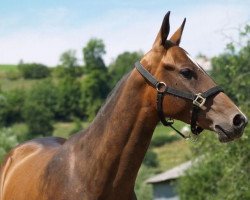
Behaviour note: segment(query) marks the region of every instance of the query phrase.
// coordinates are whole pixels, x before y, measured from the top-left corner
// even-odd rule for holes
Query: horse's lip
[[[219,125],[215,125],[215,130],[218,134],[219,136],[219,140],[222,142],[228,142],[233,140],[235,138],[231,137],[231,136],[230,132],[229,132],[224,129]]]

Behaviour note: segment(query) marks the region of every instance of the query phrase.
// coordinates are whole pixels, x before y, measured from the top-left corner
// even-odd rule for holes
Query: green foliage
[[[48,79],[46,79],[40,82],[35,85],[30,89],[26,98],[26,104],[28,105],[34,103],[42,105],[48,109],[54,115],[56,115],[58,104],[60,100],[58,97],[58,90],[55,84],[52,80]]]
[[[60,65],[54,69],[54,72],[57,77],[63,77],[67,76],[78,77],[82,75],[83,73],[83,68],[79,66],[77,60],[76,56],[76,52],[73,50],[69,50],[65,52],[60,56]]]
[[[24,64],[22,63],[18,65],[18,67],[22,75],[25,79],[38,79],[48,77],[50,75],[50,71],[48,67],[42,64],[33,63],[29,64]]]
[[[55,114],[56,119],[61,120],[69,120],[73,118],[75,116],[81,116],[84,114],[80,106],[81,90],[81,86],[80,82],[72,77],[66,77],[64,78],[59,80],[57,90],[57,106]]]
[[[230,43],[227,47],[227,51],[223,54],[216,57],[212,59],[212,63],[213,67],[211,75],[221,85],[222,85],[228,95],[237,103],[242,102],[247,103],[245,104],[250,105],[250,78],[249,80],[250,74],[250,58],[249,60],[250,52],[250,31],[247,25],[245,31],[241,32],[242,37],[244,37],[240,39],[246,41],[245,46],[237,47],[234,43]],[[237,52],[236,49],[240,49]]]
[[[33,86],[29,92],[26,99],[25,104],[22,111],[23,113],[24,120],[27,124],[29,129],[29,133],[32,135],[50,135],[52,130],[52,125],[51,121],[54,117],[57,107],[57,91],[52,81],[50,80],[45,80]]]
[[[165,133],[161,133],[163,134],[159,134],[152,138],[151,142],[151,146],[154,147],[159,147],[165,145],[166,143],[170,143],[179,139],[179,138],[176,134],[174,135],[169,135]]]
[[[174,131],[169,127],[166,127],[160,124],[156,127],[156,128],[152,138],[151,141],[150,146],[153,147],[160,147],[168,143],[170,143],[180,139],[180,136]],[[175,121],[175,122],[174,126],[179,130],[181,130],[184,125],[184,123],[180,121]]]
[[[187,172],[187,176],[182,178],[179,184],[179,190],[181,199],[189,200],[197,200],[201,199],[208,200],[220,200],[222,199],[233,200],[250,199],[249,185],[250,175],[249,171],[250,161],[250,155],[249,151],[250,145],[250,130],[248,126],[245,135],[239,141],[226,144],[222,144],[212,135],[206,135],[201,138],[198,143],[195,144],[192,151],[195,157],[203,155],[193,168]]]
[[[152,188],[151,184],[147,184],[145,181],[149,178],[155,173],[155,169],[153,168],[147,167],[144,165],[142,165],[138,173],[137,180],[136,178],[135,190],[137,197],[138,200],[151,200],[153,199],[153,195]]]
[[[86,75],[82,82],[82,94],[81,101],[82,109],[85,109],[85,112],[90,121],[91,120],[92,120],[101,106],[103,102],[106,98],[110,90],[108,81],[108,77],[107,73],[100,70],[95,70]]]
[[[157,155],[155,152],[150,149],[149,148],[144,158],[143,163],[145,166],[150,167],[156,167],[158,166],[158,162]]]
[[[85,66],[85,69],[87,73],[91,72],[93,70],[100,69],[98,70],[106,70],[105,64],[102,57],[106,52],[105,50],[105,46],[102,40],[93,38],[94,39],[90,39],[86,46],[86,47],[83,48],[83,54]]]
[[[118,55],[114,62],[110,64],[109,68],[109,72],[112,77],[112,86],[113,86],[127,73],[134,68],[134,63],[139,60],[142,56],[143,55],[142,52],[125,52],[119,55]]]
[[[26,102],[25,107],[24,105],[23,116],[25,121],[28,126],[29,130],[29,133],[30,137],[43,136],[48,136],[52,135],[53,130],[53,126],[52,122],[53,118],[53,115],[49,109],[44,105],[37,102]]]
[[[249,181],[250,179],[250,127],[247,126],[243,135],[240,140],[225,144],[221,144],[214,136],[204,135],[200,138],[199,142],[192,147],[193,157],[200,157],[199,161],[188,171],[186,176],[181,179],[179,183],[179,192],[182,199],[189,200],[198,200],[202,199],[207,200],[219,200],[223,199],[232,200],[250,199]],[[241,39],[246,41],[244,46],[239,47],[232,43],[228,45],[227,52],[213,59],[213,66],[212,74],[217,81],[225,88],[227,93],[239,104],[249,119],[250,115],[250,108],[249,104],[250,94],[250,81],[249,77],[250,71],[250,37],[249,39],[250,29],[248,25],[245,30],[241,35]]]
[[[24,97],[25,92],[21,90],[13,90],[8,92],[2,93],[0,95],[0,125],[3,126],[7,126],[15,122],[18,122],[22,120],[22,113],[21,115],[22,106],[24,105],[24,101],[25,95]]]
[[[73,123],[74,121],[74,126],[72,130],[70,131],[70,135],[72,135],[78,132],[83,129],[82,123],[80,119],[78,118],[74,118]]]
[[[2,162],[4,157],[9,150],[18,144],[17,138],[16,136],[10,128],[4,128],[0,129],[0,163]]]
[[[18,71],[7,71],[6,74],[6,78],[10,80],[16,80],[20,78],[21,78],[21,73]]]

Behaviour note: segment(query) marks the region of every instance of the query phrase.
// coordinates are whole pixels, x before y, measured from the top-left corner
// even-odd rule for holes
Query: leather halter
[[[179,131],[172,126],[174,122],[171,118],[166,119],[163,110],[163,102],[165,95],[171,95],[192,101],[193,109],[192,107],[191,124],[191,129],[192,133],[196,135],[200,134],[203,130],[200,126],[197,125],[198,114],[203,105],[204,105],[207,98],[217,94],[224,91],[223,90],[220,86],[217,86],[213,87],[202,93],[195,94],[175,89],[167,86],[165,82],[161,82],[159,81],[145,69],[139,61],[135,62],[135,67],[144,78],[147,81],[157,90],[157,109],[158,115],[161,121],[164,126],[169,126],[173,129],[184,138],[188,138],[188,137],[184,135]]]

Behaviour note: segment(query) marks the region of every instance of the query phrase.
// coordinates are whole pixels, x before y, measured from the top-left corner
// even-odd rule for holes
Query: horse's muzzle
[[[218,134],[219,136],[219,140],[222,142],[228,142],[241,137],[248,122],[248,119],[242,114],[237,114],[233,117],[232,121],[232,125],[229,127],[225,125],[215,125],[215,130]]]

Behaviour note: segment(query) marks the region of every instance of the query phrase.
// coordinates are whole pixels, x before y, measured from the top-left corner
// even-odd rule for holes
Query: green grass
[[[0,74],[2,72],[17,71],[18,70],[17,65],[5,64],[0,64]]]
[[[151,147],[159,147],[167,143],[168,143],[181,139],[181,135],[180,137],[174,130],[169,127],[164,126],[161,124],[159,124],[156,128],[153,135],[151,142]],[[174,125],[178,130],[181,130],[184,125],[185,127],[185,123],[178,121],[176,121]]]
[[[9,79],[13,78],[20,77],[20,74],[18,69],[16,65],[0,64],[0,76],[1,80],[3,78],[11,78]]]
[[[39,82],[41,80],[26,80],[22,78],[18,69],[17,65],[14,65],[0,64],[0,82],[1,90],[6,91],[14,89],[28,89],[33,85]]]
[[[73,134],[77,132],[79,132],[75,130],[75,126],[76,126],[74,122],[58,122],[54,124],[54,128],[53,135],[54,136],[60,137],[67,138],[71,135],[69,134]],[[81,123],[82,127],[82,130],[86,128],[90,124],[87,122],[83,122]]]
[[[158,148],[154,148],[153,151],[157,154],[159,162],[159,166],[158,168],[159,172],[161,172],[165,171],[182,163],[188,160],[189,157],[191,152],[190,151],[190,142],[186,140],[182,139],[178,140],[171,143],[165,144],[165,145]]]

